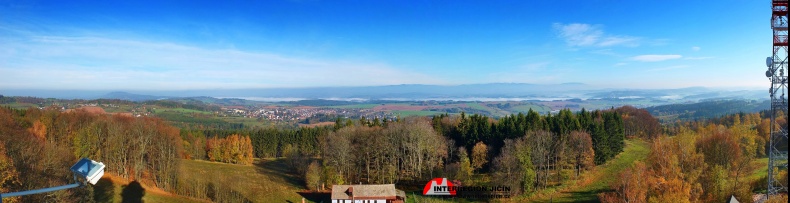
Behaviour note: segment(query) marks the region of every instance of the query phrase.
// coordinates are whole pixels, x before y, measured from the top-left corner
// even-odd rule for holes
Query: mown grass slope
[[[190,174],[192,178],[204,179],[205,182],[211,182],[216,185],[221,187],[225,187],[239,193],[252,202],[302,202],[302,196],[296,193],[303,190],[303,184],[300,178],[293,174],[291,169],[287,166],[284,159],[256,159],[252,165],[240,165],[212,162],[204,161],[186,160],[182,161],[183,172]]]
[[[124,198],[127,201],[135,202],[135,200],[141,200],[144,202],[181,202],[185,203],[196,202],[210,202],[208,201],[180,196],[163,191],[157,188],[148,187],[145,184],[139,185],[141,187],[136,187],[127,180],[123,178],[110,174],[106,174],[93,186],[94,195],[94,199],[97,202],[104,202],[119,203],[124,202]]]
[[[638,139],[630,139],[625,141],[626,146],[623,152],[613,159],[602,165],[597,166],[593,169],[582,174],[578,180],[569,180],[564,182],[561,186],[540,191],[519,201],[538,202],[599,202],[596,194],[609,189],[611,183],[616,180],[618,174],[622,171],[632,166],[635,161],[644,161],[650,152],[649,143]]]
[[[229,189],[236,193],[241,195],[250,202],[302,202],[302,196],[296,192],[303,191],[301,180],[296,176],[292,174],[292,170],[287,166],[284,159],[256,159],[253,165],[239,165],[205,161],[187,160],[182,160],[182,175],[190,179],[195,179],[199,182],[213,184],[215,188]],[[139,187],[135,188],[130,186],[130,182],[117,176],[106,174],[94,188],[95,198],[100,202],[122,202],[124,198],[136,199],[145,202],[172,202],[176,203],[203,202],[211,202],[208,200],[187,197],[165,192],[160,189],[151,187],[144,183]]]

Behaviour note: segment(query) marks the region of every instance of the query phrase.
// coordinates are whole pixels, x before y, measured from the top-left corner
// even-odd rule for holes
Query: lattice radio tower
[[[788,62],[788,0],[772,0],[772,9],[771,26],[773,33],[773,56],[768,58],[766,61],[768,68],[766,75],[771,81],[770,93],[771,103],[771,128],[769,144],[768,180],[767,185],[767,198],[783,192],[787,193],[787,187],[779,175],[779,171],[787,171],[788,156],[788,139],[787,128],[788,104],[786,96],[788,90],[787,82]],[[784,117],[784,123],[778,123],[776,117]]]

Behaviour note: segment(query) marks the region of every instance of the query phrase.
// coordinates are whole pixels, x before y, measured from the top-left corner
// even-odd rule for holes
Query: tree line
[[[603,202],[726,202],[732,194],[741,202],[753,202],[752,193],[764,191],[767,183],[765,177],[754,179],[748,177],[763,164],[756,164],[755,159],[766,157],[767,141],[770,129],[770,120],[765,113],[738,113],[708,120],[677,123],[669,127],[667,135],[662,135],[652,141],[650,154],[645,162],[638,162],[618,175],[617,181],[611,184],[611,191],[598,195]],[[787,171],[783,169],[780,180],[787,186]],[[779,116],[778,124],[787,125],[786,116]],[[775,202],[787,202],[786,194],[782,199],[771,199]]]
[[[181,159],[197,157],[208,160],[238,164],[252,164],[253,148],[250,137],[234,134],[222,137],[206,137],[173,127],[166,122],[157,118],[147,117],[137,118],[119,115],[99,115],[80,110],[64,113],[55,108],[18,110],[2,107],[0,111],[0,186],[0,192],[12,192],[44,188],[72,183],[74,179],[68,168],[81,158],[85,157],[105,163],[106,173],[178,194],[207,200],[240,202],[243,198],[238,193],[220,185],[224,181],[214,182],[195,182],[195,179],[181,173]],[[95,187],[89,186],[43,194],[4,199],[3,202],[92,202],[94,197],[112,197],[112,192],[100,191]]]
[[[105,171],[128,179],[142,181],[166,190],[173,190],[177,184],[177,172],[180,167],[181,140],[178,134],[178,130],[155,118],[138,118],[91,114],[84,111],[76,111],[68,113],[62,113],[56,109],[41,110],[34,108],[23,110],[15,110],[8,108],[0,108],[0,160],[0,180],[3,184],[2,192],[21,191],[49,187],[71,183],[73,179],[68,168],[80,158],[85,157],[104,162],[107,167]],[[3,201],[42,202],[67,202],[71,201],[82,202],[91,201],[93,187],[82,187],[77,189],[59,191],[43,195],[31,195]]]
[[[333,126],[294,129],[270,128],[218,129],[204,128],[176,128],[159,119],[89,114],[83,111],[62,113],[55,109],[37,109],[19,110],[1,109],[0,153],[0,168],[4,169],[0,179],[12,186],[2,188],[15,191],[52,185],[49,181],[56,180],[66,184],[70,179],[70,174],[53,173],[55,168],[67,167],[79,158],[85,156],[105,162],[109,173],[185,195],[201,194],[197,198],[208,198],[205,183],[194,183],[178,174],[181,158],[197,159],[249,165],[254,157],[263,158],[284,157],[294,170],[305,178],[307,187],[314,189],[320,184],[423,182],[431,177],[449,177],[461,181],[473,181],[472,174],[490,173],[494,182],[516,186],[516,193],[526,193],[558,183],[566,179],[578,177],[581,172],[610,159],[623,150],[623,140],[627,136],[651,137],[654,131],[639,128],[639,121],[629,127],[628,123],[645,114],[636,110],[615,109],[573,112],[565,109],[553,114],[542,116],[531,110],[526,114],[511,115],[496,120],[476,114],[442,115],[431,118],[417,117],[402,119],[338,119]],[[50,201],[80,198],[80,194],[92,191],[73,190],[53,200],[51,196],[32,196],[22,201]],[[40,181],[37,185],[26,183]],[[236,194],[226,191],[222,194]]]
[[[206,152],[208,160],[213,161],[238,164],[245,164],[247,165],[252,164],[253,158],[253,147],[250,138],[247,136],[240,136],[235,134],[224,138],[211,138],[206,141]]]
[[[410,118],[379,122],[362,119],[358,120],[338,120],[327,136],[317,136],[321,150],[319,154],[309,154],[307,158],[300,156],[289,157],[297,171],[304,174],[307,187],[314,190],[320,184],[367,183],[407,183],[424,181],[426,177],[447,177],[460,182],[474,182],[473,174],[491,173],[492,182],[517,188],[512,194],[527,193],[559,183],[566,179],[578,177],[582,171],[592,168],[596,164],[602,164],[623,150],[626,129],[618,108],[604,111],[582,111],[575,114],[565,108],[556,115],[541,116],[536,111],[503,117],[498,120],[475,114],[467,116],[464,112],[458,116],[441,115],[430,118]],[[646,133],[659,133],[655,128],[647,132],[641,129],[630,129],[634,136],[650,137]],[[622,110],[630,115],[629,119],[636,119],[648,114],[637,114],[635,110]]]
[[[306,127],[295,129],[288,129],[270,127],[266,128],[250,128],[230,130],[214,129],[201,130],[197,129],[181,129],[180,135],[184,141],[183,146],[185,153],[185,158],[204,160],[210,160],[206,149],[208,140],[213,139],[224,139],[230,136],[235,135],[248,138],[252,151],[252,157],[261,158],[268,158],[287,157],[288,154],[296,152],[307,155],[317,155],[320,153],[319,144],[319,137],[324,136],[329,132],[332,131],[332,127]]]
[[[520,186],[516,193],[529,192],[555,184],[569,178],[576,178],[584,171],[607,161],[623,150],[625,136],[649,138],[660,132],[657,121],[644,111],[629,106],[615,109],[590,111],[583,110],[575,114],[566,108],[553,115],[540,116],[536,111],[503,117],[498,120],[475,114],[441,115],[431,118],[383,119],[337,119],[334,126],[291,129],[263,128],[235,130],[182,130],[185,151],[193,158],[210,160],[205,149],[200,149],[207,139],[220,138],[236,134],[250,137],[254,156],[262,158],[284,157],[295,172],[302,175],[308,188],[315,189],[322,184],[419,182],[428,177],[449,177],[463,181],[469,181],[474,173],[490,173],[495,180],[503,184]],[[519,160],[521,164],[510,164],[514,160]]]
[[[590,134],[596,156],[595,163],[600,165],[624,150],[625,124],[617,108],[604,111],[596,110],[591,112],[584,109],[575,114],[568,109],[561,110],[555,115],[549,114],[543,117],[531,109],[525,114],[521,113],[503,117],[497,120],[484,116],[475,114],[468,116],[462,112],[457,118],[445,114],[433,118],[432,123],[435,130],[446,137],[455,141],[458,146],[462,146],[466,149],[472,149],[476,143],[481,142],[491,147],[494,156],[498,155],[506,139],[514,139],[525,136],[529,131],[544,131],[553,133],[553,139],[561,143],[566,142],[571,132],[578,131]],[[628,126],[638,130],[638,126]],[[648,133],[656,133],[652,131]]]

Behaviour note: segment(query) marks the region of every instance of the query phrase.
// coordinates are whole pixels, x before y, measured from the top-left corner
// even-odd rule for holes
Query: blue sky
[[[600,87],[629,88],[674,88],[694,86],[768,88],[763,59],[771,54],[770,0],[687,1],[665,0],[619,1],[615,0],[561,1],[336,1],[305,0],[299,1],[17,1],[0,0],[0,89],[157,90],[212,89],[420,84],[451,85],[485,83],[521,83],[552,84],[578,82]]]

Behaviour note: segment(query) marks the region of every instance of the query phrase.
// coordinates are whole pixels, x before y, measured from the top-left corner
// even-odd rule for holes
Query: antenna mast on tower
[[[787,128],[788,104],[786,96],[788,91],[787,87],[788,57],[788,0],[772,0],[772,9],[771,26],[773,34],[773,56],[768,58],[766,61],[768,68],[765,75],[771,80],[771,86],[769,90],[771,101],[771,110],[770,114],[771,124],[768,153],[769,157],[768,168],[767,198],[783,192],[787,192],[787,185],[783,182],[779,176],[781,170],[787,171],[788,156],[788,139]],[[777,122],[777,117],[785,121],[782,123]]]

